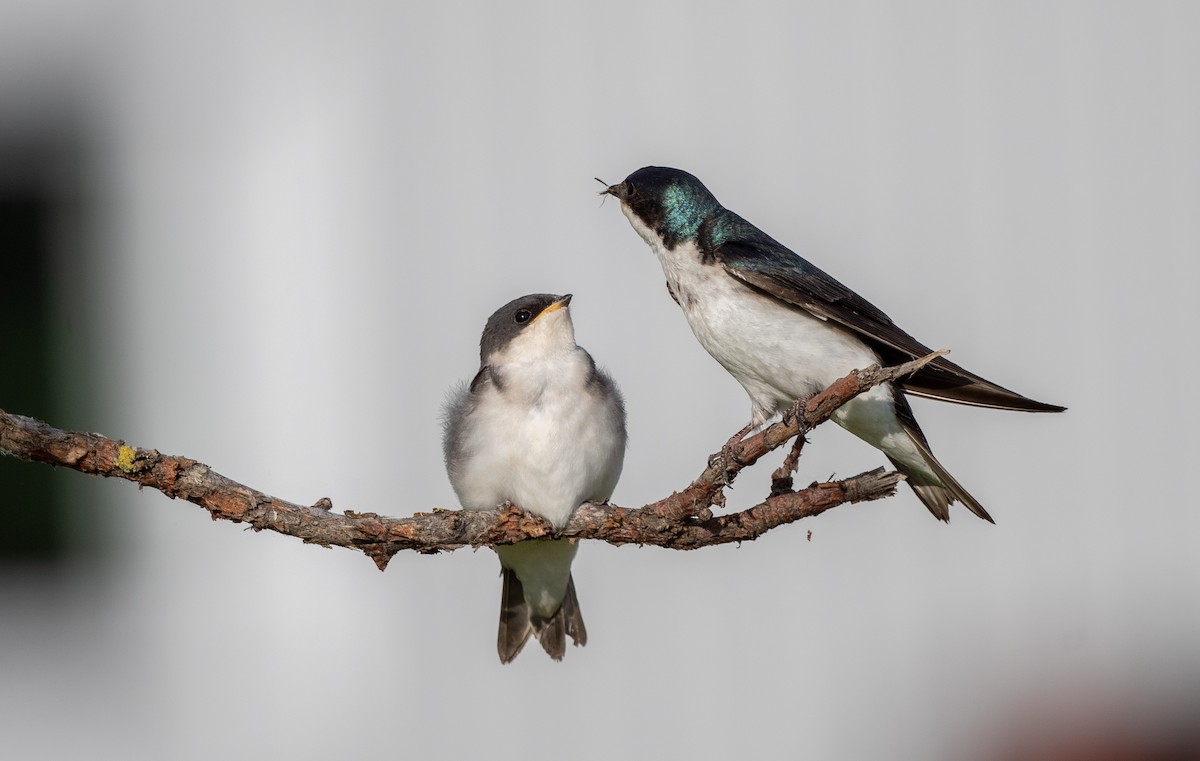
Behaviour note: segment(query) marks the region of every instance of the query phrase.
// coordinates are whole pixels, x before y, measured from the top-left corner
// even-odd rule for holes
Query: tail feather
[[[566,593],[559,609],[547,619],[531,614],[530,607],[525,599],[523,587],[515,572],[508,568],[502,568],[503,585],[498,638],[498,652],[502,663],[511,663],[521,651],[531,635],[535,636],[548,655],[558,662],[564,657],[567,635],[571,638],[575,646],[586,646],[587,635],[572,578],[569,578]]]
[[[937,519],[949,522],[949,505],[958,501],[978,517],[994,524],[994,520],[978,500],[965,489],[941,464],[932,453],[922,439],[908,431],[910,438],[923,456],[926,464],[936,475],[938,481],[934,481],[925,474],[915,471],[889,456],[889,460],[905,475],[910,486],[921,501]]]
[[[565,621],[566,633],[572,639],[574,646],[585,646],[587,642],[587,634],[576,593],[572,577],[568,579],[567,591],[561,609],[561,613]]]
[[[949,522],[949,505],[958,501],[978,517],[994,524],[995,522],[980,502],[965,489],[942,465],[933,454],[921,430],[903,393],[898,388],[893,388],[895,410],[903,429],[920,455],[926,467],[932,474],[918,470],[888,455],[888,459],[905,475],[910,486],[922,502],[937,519]]]
[[[502,663],[511,663],[521,651],[533,630],[531,626],[529,606],[525,599],[522,585],[515,572],[508,568],[502,566],[502,595],[497,642],[499,656]]]

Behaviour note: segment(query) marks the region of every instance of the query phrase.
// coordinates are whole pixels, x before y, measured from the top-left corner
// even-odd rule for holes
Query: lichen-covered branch
[[[123,478],[205,508],[214,518],[247,523],[256,530],[270,530],[312,543],[361,550],[383,569],[393,555],[404,550],[432,553],[468,546],[488,546],[556,535],[548,523],[509,504],[487,511],[438,510],[400,518],[351,511],[335,512],[328,498],[308,507],[285,501],[234,481],[195,460],[135,447],[97,434],[61,430],[35,419],[0,410],[0,451],[21,459],[70,468],[86,474]],[[687,549],[753,539],[767,531],[840,505],[891,496],[901,475],[880,469],[835,482],[814,484],[797,492],[781,487],[778,477],[771,495],[760,504],[735,513],[713,516],[711,506],[722,503],[723,490],[744,467],[826,420],[839,406],[874,386],[909,374],[942,352],[897,367],[856,370],[812,398],[798,402],[782,420],[741,441],[730,443],[711,458],[700,476],[683,490],[638,509],[592,504],[582,505],[559,536]]]

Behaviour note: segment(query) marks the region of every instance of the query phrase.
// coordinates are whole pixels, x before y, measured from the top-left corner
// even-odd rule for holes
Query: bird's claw
[[[716,467],[719,462],[722,467],[721,480],[722,485],[730,485],[743,464],[740,460],[741,449],[740,445],[742,440],[753,427],[751,423],[736,433],[727,440],[719,452],[710,456],[708,462],[708,468]]]
[[[808,403],[816,394],[812,394],[795,400],[783,413],[782,420],[785,422],[799,421],[802,417],[802,413],[805,409]]]

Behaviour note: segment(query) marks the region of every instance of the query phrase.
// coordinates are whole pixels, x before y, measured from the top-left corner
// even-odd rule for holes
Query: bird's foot
[[[708,463],[710,469],[720,463],[722,470],[722,485],[730,485],[734,477],[743,464],[739,458],[742,439],[754,428],[754,424],[750,423],[728,439],[719,452],[710,456]]]
[[[720,461],[724,463],[727,470],[737,459],[737,455],[740,454],[740,444],[742,440],[753,428],[753,422],[740,430],[728,439],[717,454],[715,453],[709,457],[708,463],[710,467],[714,466]]]
[[[803,413],[808,403],[816,394],[812,394],[795,400],[784,412],[781,419],[785,422],[802,421]]]

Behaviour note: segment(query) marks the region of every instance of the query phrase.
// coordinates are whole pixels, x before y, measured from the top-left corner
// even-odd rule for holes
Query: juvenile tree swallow
[[[733,212],[725,209],[697,178],[683,170],[646,166],[602,192],[618,199],[626,218],[659,258],[671,297],[679,304],[700,344],[746,389],[752,404],[751,423],[735,439],[787,409],[794,401],[816,393],[849,372],[876,364],[895,365],[932,352],[897,326],[882,311]],[[949,504],[959,500],[978,517],[994,522],[982,505],[955,480],[934,456],[903,393],[976,406],[1035,412],[1059,412],[1066,408],[1035,401],[990,382],[941,357],[896,384],[881,384],[835,411],[833,421],[886,454],[936,519],[949,521]]]
[[[481,366],[471,383],[454,391],[445,408],[443,448],[448,477],[462,506],[470,510],[494,509],[506,500],[549,521],[557,530],[565,526],[580,503],[609,499],[621,474],[626,443],[625,414],[621,396],[613,380],[597,367],[588,352],[576,345],[568,295],[531,294],[504,305],[489,318],[480,340]],[[567,540],[533,540],[495,548],[502,565],[503,586],[497,644],[501,662],[512,662],[533,633],[554,661],[563,658],[567,634],[578,647],[586,644],[587,636],[570,571],[578,544]]]

